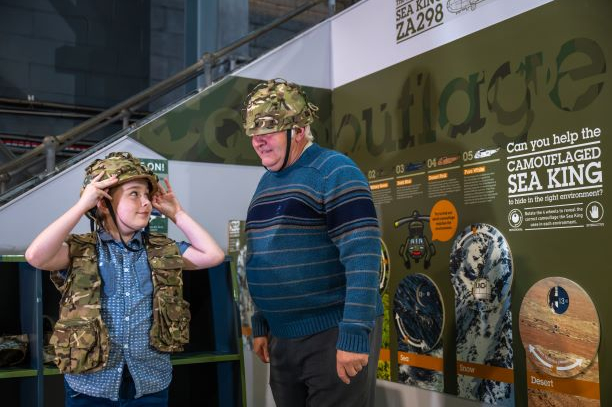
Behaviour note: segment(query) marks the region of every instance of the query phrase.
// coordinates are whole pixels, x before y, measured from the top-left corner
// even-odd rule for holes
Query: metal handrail
[[[244,45],[298,15],[321,3],[327,1],[330,15],[335,11],[335,0],[312,0],[266,25],[252,32],[221,49],[212,53],[204,53],[197,62],[169,78],[158,83],[106,110],[58,136],[46,136],[43,143],[13,160],[0,166],[0,191],[5,192],[5,184],[15,175],[38,163],[43,159],[42,155],[46,153],[46,172],[52,172],[55,167],[55,151],[69,146],[78,141],[87,135],[120,119],[127,120],[133,110],[180,86],[199,75],[204,74],[206,86],[212,85],[212,69],[218,60],[230,52]]]

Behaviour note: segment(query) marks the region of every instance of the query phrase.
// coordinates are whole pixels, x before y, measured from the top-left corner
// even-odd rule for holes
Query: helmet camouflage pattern
[[[109,154],[103,159],[97,159],[86,168],[86,173],[81,193],[90,182],[94,178],[102,172],[104,174],[100,180],[104,180],[116,175],[118,180],[114,187],[136,179],[143,179],[149,182],[150,194],[152,196],[158,191],[158,176],[128,152],[114,152]]]
[[[244,110],[244,127],[247,135],[252,136],[281,131],[293,128],[304,127],[312,123],[319,108],[308,101],[307,97],[299,86],[281,79],[274,79],[258,84],[246,98]]]

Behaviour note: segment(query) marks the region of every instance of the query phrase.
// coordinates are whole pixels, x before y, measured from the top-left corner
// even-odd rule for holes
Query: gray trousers
[[[382,316],[376,319],[375,327],[370,334],[370,351],[368,365],[355,376],[351,378],[350,384],[346,384],[339,379],[336,368],[336,345],[338,334],[338,328],[333,328],[311,336],[287,339],[271,337],[270,344],[270,386],[277,407],[339,407],[343,406],[352,407],[374,407],[376,378],[382,331]]]

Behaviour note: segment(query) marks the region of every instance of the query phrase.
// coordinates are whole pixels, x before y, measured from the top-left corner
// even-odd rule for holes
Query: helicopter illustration
[[[500,147],[495,147],[497,148],[482,148],[476,151],[474,155],[474,159],[479,159],[489,157],[497,153],[500,149]]]
[[[454,163],[455,161],[459,160],[460,156],[459,155],[456,155],[452,156],[444,156],[439,158],[436,165],[441,166]]]
[[[447,0],[447,9],[453,13],[458,14],[468,9],[472,11],[476,9],[478,3],[479,3],[485,0]]]
[[[429,222],[430,216],[422,215],[415,209],[411,216],[398,219],[394,223],[394,227],[397,228],[407,223],[409,233],[407,239],[400,247],[399,254],[403,257],[406,268],[411,269],[411,258],[416,263],[423,259],[424,268],[428,269],[431,263],[431,258],[436,252],[435,246],[428,239],[424,234],[425,222]]]

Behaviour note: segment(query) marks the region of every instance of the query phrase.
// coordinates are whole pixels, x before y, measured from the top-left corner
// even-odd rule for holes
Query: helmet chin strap
[[[278,171],[280,171],[286,167],[289,157],[291,145],[291,135],[292,129],[287,129],[286,132],[286,141],[287,139],[286,146],[286,150],[284,159],[283,163],[281,167]]]
[[[137,249],[133,249],[127,245],[122,236],[120,232],[118,227],[118,223],[116,219],[116,216],[109,199],[105,198],[104,200],[107,207],[111,216],[111,218],[115,225],[116,226],[119,237],[124,247],[129,251],[133,252],[137,252],[138,250]]]

